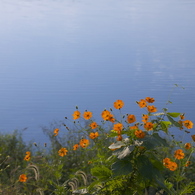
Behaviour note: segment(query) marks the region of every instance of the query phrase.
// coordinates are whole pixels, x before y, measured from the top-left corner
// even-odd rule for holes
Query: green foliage
[[[91,174],[96,177],[99,181],[104,181],[109,180],[112,175],[112,171],[108,168],[105,166],[95,166],[97,167],[93,167],[91,170]]]
[[[173,112],[171,113],[167,113],[167,115],[168,115],[175,118],[180,116],[182,114],[180,113]]]
[[[179,195],[192,194],[193,191],[194,193],[195,189],[195,182],[192,182],[188,183],[183,184],[182,182],[180,188],[182,189],[178,191],[178,193]]]
[[[160,127],[162,130],[163,131],[167,134],[168,132],[168,130],[172,123],[169,121],[160,121]]]
[[[133,170],[133,168],[130,161],[129,160],[125,158],[126,159],[119,160],[114,163],[113,162],[112,169],[114,176],[126,175],[130,174]]]
[[[181,127],[180,123],[176,121],[171,117],[168,115],[167,116],[167,117],[173,126],[174,125],[176,127]]]
[[[168,146],[167,141],[159,136],[158,133],[154,133],[154,134],[146,136],[144,136],[146,137],[142,139],[143,143],[142,146],[144,146],[148,149],[155,149],[157,147],[163,146],[167,147]]]
[[[95,121],[92,117],[88,119],[84,118],[76,119],[72,122],[66,118],[67,122],[53,123],[50,128],[44,127],[44,131],[50,141],[47,147],[41,147],[36,144],[25,143],[22,139],[21,134],[16,131],[12,134],[0,135],[0,193],[7,195],[11,194],[70,195],[74,194],[121,195],[131,195],[153,194],[186,195],[195,193],[195,159],[193,155],[195,149],[193,140],[186,148],[186,143],[181,140],[175,140],[174,136],[170,136],[170,128],[178,129],[185,134],[189,128],[192,128],[193,124],[189,119],[186,127],[184,121],[182,113],[168,112],[168,108],[162,108],[163,112],[156,113],[152,113],[152,109],[145,108],[147,113],[142,116],[142,122],[134,120],[134,118],[128,118],[129,114],[122,113],[121,100],[117,100],[121,102],[116,107],[117,101],[114,105],[115,109],[119,109],[119,113],[117,116],[111,109],[102,114],[103,121],[93,128],[90,125]],[[142,103],[146,102],[146,106],[154,100],[145,98]],[[31,152],[29,160],[25,160],[26,151]],[[23,182],[20,177],[24,173],[28,178]],[[61,148],[65,148],[67,152],[59,156]],[[62,135],[62,128],[68,129],[68,133]],[[55,128],[59,128],[60,133],[54,134]],[[156,112],[156,108],[153,106],[154,112]],[[177,155],[178,149],[180,149],[180,153]],[[77,112],[79,107],[76,107]]]

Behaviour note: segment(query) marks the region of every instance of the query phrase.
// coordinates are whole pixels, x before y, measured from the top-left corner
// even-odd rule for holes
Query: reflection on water
[[[195,100],[194,86],[195,74],[194,68],[195,58],[194,53],[195,31],[194,14],[195,3],[191,1],[179,1],[173,0],[162,1],[126,0],[90,1],[74,0],[70,1],[52,0],[19,1],[8,0],[0,2],[0,89],[1,93],[0,100],[1,115],[0,120],[0,130],[10,132],[14,129],[28,127],[26,134],[27,139],[37,137],[41,133],[40,125],[46,125],[55,120],[63,120],[64,116],[70,116],[77,104],[81,111],[87,109],[93,111],[95,116],[99,119],[99,113],[106,107],[111,107],[113,102],[117,99],[123,99],[127,105],[123,112],[139,113],[135,101],[148,96],[156,97],[156,106],[164,106],[169,96],[172,86],[176,83],[185,87],[185,90],[176,89],[171,95],[171,99],[174,103],[171,107],[172,111],[186,112],[188,119],[195,122],[195,118],[193,113]]]

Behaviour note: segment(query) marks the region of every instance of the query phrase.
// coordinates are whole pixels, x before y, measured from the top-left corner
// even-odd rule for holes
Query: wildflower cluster
[[[170,158],[166,158],[164,159],[163,160],[163,165],[167,168],[172,171],[175,171],[176,170],[178,166],[176,162],[170,160]]]
[[[193,126],[193,123],[189,120],[184,120],[185,118],[184,114],[176,113],[160,113],[159,115],[167,116],[170,121],[163,121],[163,116],[157,124],[157,120],[152,120],[151,117],[154,116],[153,113],[157,112],[157,108],[151,104],[155,102],[155,98],[147,97],[136,102],[140,108],[146,108],[147,114],[142,114],[142,123],[137,122],[136,116],[133,114],[127,114],[125,121],[128,125],[124,127],[124,122],[117,120],[112,112],[112,109],[102,111],[101,116],[104,121],[108,121],[113,123],[111,133],[113,132],[116,137],[116,141],[123,141],[123,135],[131,136],[131,139],[138,139],[143,140],[144,138],[149,136],[148,132],[153,131],[152,136],[156,131],[162,130],[166,132],[170,125],[175,125],[177,122],[172,119],[171,117],[175,117],[179,116],[181,118],[178,122],[180,129],[182,129],[185,127],[190,130]],[[164,166],[174,172],[178,167],[177,163],[173,161],[168,158],[163,159]],[[73,150],[77,150],[79,147],[86,148],[90,143],[88,139],[81,139],[79,143],[73,146]],[[185,155],[182,149],[177,149],[174,154],[175,159],[184,159]],[[124,104],[123,100],[117,100],[113,103],[113,107],[120,110],[123,108]],[[83,114],[83,118],[88,121],[92,116],[92,112],[86,111]],[[73,120],[80,119],[81,115],[80,111],[76,110],[73,114]],[[89,138],[94,139],[99,136],[99,132],[98,131],[89,133]],[[97,128],[98,126],[97,122],[92,121],[89,126],[92,130]],[[191,149],[191,144],[186,142],[185,149]],[[141,126],[144,129],[140,129]],[[113,147],[112,150],[116,150]],[[173,116],[176,114],[178,116]],[[192,137],[193,139],[193,134]]]
[[[192,168],[195,164],[193,158],[195,135],[191,135],[192,142],[183,143],[181,139],[178,143],[170,133],[169,128],[178,128],[179,132],[188,133],[193,127],[193,122],[187,119],[183,113],[168,112],[167,108],[158,113],[159,108],[154,105],[155,99],[151,97],[147,97],[136,101],[138,107],[145,109],[145,113],[139,116],[132,112],[122,113],[125,103],[119,99],[113,102],[112,108],[103,110],[100,114],[102,121],[96,122],[91,111],[85,110],[82,114],[77,107],[72,116],[74,129],[73,140],[70,140],[66,143],[60,143],[61,129],[53,127],[51,137],[55,146],[52,152],[56,155],[54,165],[47,165],[47,170],[54,170],[54,166],[59,168],[54,174],[58,184],[63,180],[63,173],[66,172],[67,181],[62,182],[63,189],[59,189],[59,195],[63,190],[73,193],[88,194],[113,194],[113,192],[117,194],[126,194],[130,191],[134,194],[143,194],[152,186],[158,194],[158,189],[164,190],[168,194],[180,194],[180,190],[185,187],[185,194],[195,191],[195,180],[189,181],[189,174]],[[78,186],[78,179],[73,177],[73,170],[83,178],[85,188]],[[21,174],[19,177],[20,184],[24,182],[29,183],[31,176],[27,174]],[[36,171],[37,167],[32,165],[31,152],[27,151],[23,161],[30,161],[30,166]],[[91,181],[87,182],[87,175],[90,175]],[[70,128],[63,124],[70,133]],[[37,173],[34,180],[38,180]],[[70,162],[70,158],[76,160]],[[169,136],[167,140],[164,135]],[[86,174],[80,170],[86,171]],[[66,170],[67,163],[69,166]],[[53,186],[57,186],[56,182]]]
[[[147,177],[156,177],[155,175],[151,176],[154,171],[156,175],[160,174],[160,169],[158,170],[156,166],[156,159],[159,159],[164,167],[168,169],[172,172],[179,170],[180,166],[188,167],[191,163],[189,159],[193,151],[191,143],[186,143],[182,146],[178,144],[176,147],[183,147],[183,149],[176,149],[171,157],[170,155],[170,150],[167,154],[166,152],[169,148],[169,144],[159,135],[159,131],[162,131],[167,134],[169,133],[168,129],[171,127],[179,127],[181,130],[186,128],[185,132],[193,127],[193,123],[189,120],[185,120],[184,114],[178,113],[168,113],[166,109],[159,113],[155,113],[158,111],[156,106],[152,105],[155,101],[155,98],[147,97],[136,102],[140,108],[146,108],[147,113],[143,114],[141,122],[138,123],[136,115],[131,113],[124,115],[119,119],[114,115],[110,107],[110,110],[106,109],[102,111],[101,116],[103,120],[103,123],[111,121],[112,131],[106,132],[109,138],[116,137],[116,142],[110,144],[109,149],[113,152],[113,156],[117,156],[119,160],[116,160],[112,165],[111,171],[118,176],[126,175],[132,173],[140,175],[146,174],[143,170],[148,169],[154,168]],[[80,147],[87,148],[90,144],[89,140],[82,138],[79,143],[74,145],[72,150],[76,150]],[[125,104],[122,100],[116,100],[113,104],[114,108],[121,111]],[[90,139],[95,139],[101,135],[99,131],[97,130],[92,132],[87,131]],[[91,119],[89,126],[91,130],[93,130],[102,127],[92,120]],[[83,118],[89,121],[92,117],[92,113],[88,111],[84,111]],[[81,114],[78,110],[73,113],[73,119],[75,120],[81,118]],[[163,149],[164,155],[170,156],[163,159],[158,153],[162,153]],[[99,173],[98,168],[94,167],[91,171],[95,170]],[[181,119],[177,121],[173,119],[178,117]],[[195,142],[195,135],[192,135],[192,138]],[[185,154],[185,150],[189,150],[189,152]],[[87,163],[91,165],[91,159]],[[155,158],[153,153],[158,154]],[[100,174],[96,174],[93,175],[98,177]],[[168,121],[164,120],[167,116]],[[127,162],[131,162],[133,164],[125,163]],[[182,160],[182,164],[178,162]],[[150,159],[152,155],[153,159]],[[164,149],[167,147],[167,150]],[[142,170],[142,172],[138,171]]]
[[[85,120],[89,120],[92,116],[92,112],[86,110],[83,114],[83,117]],[[81,115],[80,111],[76,110],[73,114],[74,115],[72,115],[74,120],[76,120],[80,118],[81,116]]]

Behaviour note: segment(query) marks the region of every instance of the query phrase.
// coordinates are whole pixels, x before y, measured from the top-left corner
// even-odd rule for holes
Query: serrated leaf
[[[161,137],[160,137],[158,133],[154,133],[153,136],[154,138],[155,136],[155,139],[159,142],[161,146],[169,146],[166,140],[167,139],[165,139]]]
[[[167,113],[168,115],[175,118],[181,115],[181,113],[171,112],[173,113]]]
[[[153,149],[153,148],[161,146],[168,146],[168,145],[165,139],[161,138],[157,133],[152,134],[154,135],[144,137],[142,140],[143,142],[142,146],[144,146],[149,149]]]
[[[124,160],[119,160],[115,162],[112,166],[112,170],[114,174],[114,176],[125,175],[126,175],[132,172],[133,169],[131,164],[129,160],[126,160],[122,159]]]
[[[156,181],[160,187],[164,189],[167,193],[171,194],[175,194],[175,192],[169,189],[173,188],[172,187],[172,186],[171,182],[169,186],[167,186],[167,183],[165,183],[162,181],[158,179],[156,179]]]
[[[137,164],[138,170],[140,174],[143,178],[151,180],[161,175],[159,170],[155,167],[153,165],[150,161],[146,156],[142,155],[143,156],[139,156],[137,159]]]
[[[180,189],[179,194],[183,195],[188,194],[193,194],[191,193],[195,191],[195,182],[191,182],[187,184],[184,184],[186,183],[181,184],[181,191]]]

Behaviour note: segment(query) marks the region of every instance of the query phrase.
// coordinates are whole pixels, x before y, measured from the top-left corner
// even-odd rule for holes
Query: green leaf
[[[147,179],[151,180],[153,179],[157,176],[161,174],[160,173],[157,168],[154,167],[150,161],[146,156],[142,155],[143,156],[139,156],[137,159],[137,166],[139,174],[141,175],[144,180],[144,178]]]
[[[108,137],[114,137],[118,135],[116,132],[110,132],[108,135]]]
[[[55,175],[56,179],[60,179],[62,175],[61,172],[57,171],[55,171],[54,174]]]
[[[171,112],[173,113],[167,113],[168,115],[175,118],[181,115],[181,113]]]
[[[142,140],[143,142],[142,146],[144,146],[149,149],[154,149],[155,147],[164,146],[168,146],[168,145],[165,139],[161,138],[158,134],[159,133],[154,133],[154,134],[149,136],[145,136]]]
[[[158,168],[157,169],[162,171],[164,168],[163,163],[160,161],[156,159],[155,158],[153,155],[153,159],[152,157],[151,161],[154,167]]]
[[[191,193],[195,192],[195,182],[191,182],[186,184],[184,183],[182,183],[181,186],[181,191],[180,189],[179,194],[183,195],[188,194],[193,194]]]
[[[88,190],[90,191],[94,190],[93,189],[96,185],[100,185],[102,183],[98,180],[95,180],[95,181],[91,183],[88,187]]]
[[[162,121],[159,123],[166,125],[164,126],[169,127],[172,123],[169,121]]]
[[[180,123],[176,122],[178,121],[173,120],[173,118],[168,115],[167,116],[167,117],[172,124],[177,127],[181,127]]]
[[[112,175],[112,171],[106,167],[102,165],[102,166],[95,167],[91,169],[91,174],[96,177],[101,181],[104,181],[109,179]]]
[[[154,133],[153,136],[159,143],[159,145],[164,146],[169,146],[169,143],[168,145],[167,140],[161,137],[160,137],[158,133]]]
[[[62,170],[63,166],[63,164],[59,164],[61,165],[58,165],[57,170],[58,168],[58,171]]]
[[[168,129],[169,127],[172,123],[169,121],[161,121],[160,124],[163,132],[164,131],[166,133],[168,133]]]
[[[175,194],[177,193],[173,190],[171,190],[171,189],[173,185],[172,184],[165,181],[165,182],[161,180],[157,179],[156,178],[156,183],[162,188],[169,194]]]
[[[123,159],[124,160],[119,160],[115,162],[112,166],[112,170],[114,174],[114,176],[126,175],[132,172],[133,169],[131,164],[129,160]]]

